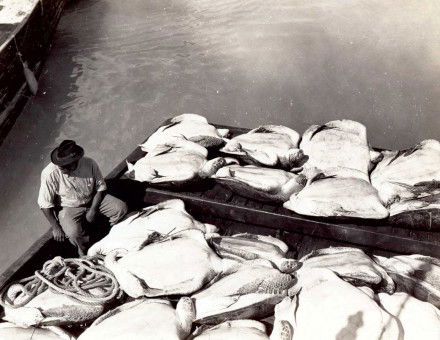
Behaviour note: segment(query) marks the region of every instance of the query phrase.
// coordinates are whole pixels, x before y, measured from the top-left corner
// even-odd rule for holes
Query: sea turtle
[[[182,136],[188,140],[192,141],[205,147],[217,146],[224,143],[223,138],[227,136],[230,130],[226,129],[218,129],[209,123],[205,117],[191,113],[186,113],[170,119],[168,123],[160,127],[148,138],[146,142],[140,145],[141,149],[147,152],[151,152],[157,145],[166,144],[170,138]]]
[[[23,328],[8,322],[0,323],[0,339],[29,340],[29,339],[36,340],[75,340],[75,337],[70,334],[61,328],[54,326],[44,326],[40,328],[31,327],[27,328]]]
[[[291,340],[291,333],[286,333],[284,329],[279,332],[272,332],[270,339],[266,333],[266,326],[259,321],[247,319],[237,320],[226,321],[218,325],[213,326],[203,325],[196,330],[189,339],[192,340],[223,340],[225,339],[232,340]]]
[[[432,139],[423,141],[410,149],[398,151],[383,151],[384,158],[377,165],[371,174],[371,183],[378,191],[381,199],[385,205],[389,206],[398,201],[412,199],[427,196],[432,194],[439,193],[440,169],[440,142]]]
[[[381,293],[377,295],[380,305],[389,313],[397,318],[400,322],[404,331],[404,340],[433,339],[431,340],[440,339],[440,310],[429,303],[417,299],[403,292],[399,292],[391,295],[385,293]]]
[[[184,231],[168,236],[167,240],[154,239],[152,244],[148,244],[149,240],[145,242],[142,249],[130,252],[117,261],[117,257],[122,253],[119,249],[108,254],[105,259],[105,264],[115,275],[122,289],[130,296],[136,298],[142,296],[152,297],[178,294],[184,295],[193,293],[215,278],[221,273],[226,273],[228,269],[237,265],[234,261],[220,258],[209,246],[202,231],[194,229]]]
[[[317,268],[298,273],[298,286],[300,290],[298,294],[292,298],[286,296],[275,308],[274,332],[279,326],[278,320],[283,320],[288,322],[292,328],[295,340],[318,340],[327,339],[350,340],[403,340],[403,333],[400,328],[397,319],[379,307],[377,303],[365,293],[341,279],[333,272],[324,268]]]
[[[440,260],[437,258],[415,254],[413,255],[401,255],[388,258],[381,256],[374,256],[373,259],[381,266],[385,269],[396,285],[396,290],[408,293],[420,300],[429,302],[440,309]]]
[[[211,245],[221,257],[236,260],[240,262],[257,259],[259,258],[268,260],[278,268],[281,272],[290,273],[296,270],[299,266],[298,261],[286,257],[288,246],[282,241],[270,236],[243,234],[238,234],[231,236],[216,236],[209,239]]]
[[[190,298],[186,297],[182,297],[177,304],[176,309],[174,309],[169,301],[161,299],[138,299],[120,306],[110,311],[99,318],[88,328],[82,333],[78,340],[113,339],[153,340],[184,340],[190,333],[195,312],[193,304]]]
[[[209,177],[213,174],[221,167],[231,163],[238,162],[229,158],[217,157],[207,161],[208,152],[206,148],[194,142],[181,138],[176,137],[165,144],[158,146],[138,161],[133,165],[127,162],[128,168],[126,175],[128,178],[143,182],[154,184],[177,186]]]
[[[346,217],[370,219],[384,219],[388,217],[389,213],[380,200],[376,189],[367,181],[357,178],[325,178],[313,181],[303,189],[297,193],[292,195],[289,200],[283,204],[284,207],[302,215],[329,217]]]
[[[350,120],[335,120],[322,125],[313,125],[304,132],[301,142],[299,146],[310,159],[303,165],[304,169],[312,168],[316,167],[327,176],[352,177],[369,181],[368,171],[370,167],[370,149],[368,144],[366,128],[363,124]]]
[[[326,268],[334,272],[340,277],[346,281],[358,286],[369,285],[391,294],[395,289],[395,285],[392,279],[382,267],[376,263],[360,249],[351,247],[330,247],[328,248],[315,250],[298,260],[302,265],[299,271],[303,272],[315,268]]]
[[[282,203],[288,200],[292,194],[300,191],[305,185],[307,181],[306,176],[302,175],[298,175],[281,169],[265,168],[253,165],[242,166],[238,165],[229,165],[221,168],[212,176],[216,181],[229,188],[240,195],[261,201],[280,202]]]
[[[99,316],[104,312],[104,305],[99,303],[93,304],[84,303],[73,299],[66,295],[61,294],[47,290],[36,296],[24,306],[15,308],[5,306],[5,315],[2,319],[23,327],[49,325],[65,325],[79,323],[93,320]],[[15,290],[12,285],[11,290]]]
[[[286,273],[282,273],[271,265],[270,261],[259,259],[257,260],[247,261],[238,266],[227,275],[223,275],[221,278],[205,288],[192,295],[196,310],[196,323],[216,323],[228,320],[236,319],[265,317],[273,312],[273,307],[285,296],[290,295],[294,295],[297,291],[293,288],[296,282],[295,276]]]
[[[261,166],[276,167],[291,171],[299,170],[303,163],[306,162],[308,157],[304,156],[303,151],[297,148],[300,137],[297,132],[285,126],[273,125],[264,125],[228,140],[226,144],[220,151],[238,157],[247,163]]]
[[[138,250],[147,239],[154,233],[169,234],[188,229],[198,229],[207,234],[218,232],[218,230],[214,225],[201,223],[186,212],[184,202],[179,199],[171,199],[152,206],[147,207],[134,213],[124,220],[113,226],[108,235],[93,245],[88,251],[88,255],[102,254],[105,255],[111,251],[120,248],[129,251],[134,250]]]
[[[410,149],[399,151],[383,151],[383,157],[371,174],[371,183],[377,190],[382,201],[390,209],[390,223],[412,228],[434,230],[440,229],[440,143],[436,140],[425,140]]]

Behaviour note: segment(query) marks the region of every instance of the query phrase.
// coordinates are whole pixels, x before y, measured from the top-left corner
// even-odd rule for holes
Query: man
[[[72,140],[65,140],[51,152],[51,163],[45,167],[41,174],[41,183],[38,200],[39,205],[51,226],[54,239],[60,242],[67,237],[72,244],[77,247],[79,256],[86,255],[86,245],[89,239],[83,227],[86,222],[92,223],[99,212],[109,218],[110,225],[116,224],[127,212],[127,205],[122,201],[106,193],[106,184],[97,163],[90,158],[84,156],[84,150]]]

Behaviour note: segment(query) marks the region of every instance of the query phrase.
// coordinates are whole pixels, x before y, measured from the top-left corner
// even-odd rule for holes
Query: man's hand
[[[94,221],[96,218],[97,213],[95,209],[89,209],[86,213],[85,218],[86,216],[86,220],[90,223],[94,222]]]
[[[53,227],[52,230],[53,238],[58,242],[63,242],[65,239],[65,234],[63,230],[59,227]]]

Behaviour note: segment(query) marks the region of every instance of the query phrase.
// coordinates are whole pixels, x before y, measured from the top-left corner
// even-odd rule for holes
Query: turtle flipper
[[[223,139],[220,137],[210,136],[206,136],[200,135],[202,136],[196,136],[189,138],[189,140],[196,143],[201,145],[206,148],[217,146],[223,143]]]
[[[181,122],[185,120],[188,121],[193,121],[201,123],[205,123],[208,124],[208,120],[204,117],[198,114],[192,113],[184,113],[170,119],[171,124],[172,123]]]
[[[177,182],[186,182],[192,180],[195,176],[194,172],[181,172],[181,173],[171,176],[162,176],[154,178],[149,183],[156,184],[170,183]]]
[[[241,178],[240,174],[242,174],[238,171],[234,171],[231,177],[246,184],[255,189],[269,194],[275,194],[279,191],[280,187],[276,185],[273,185],[273,183],[265,183],[262,181],[249,176],[244,176],[246,177]]]
[[[168,286],[164,287],[160,289],[158,288],[144,287],[144,295],[148,297],[153,297],[169,295],[187,295],[191,294],[200,288],[203,284],[203,280],[197,277],[190,279]]]
[[[115,308],[102,315],[95,320],[92,324],[91,326],[96,326],[102,322],[106,319],[121,312],[132,308],[144,302],[146,300],[144,299],[136,299],[136,300],[126,303]]]
[[[273,166],[277,165],[278,161],[279,161],[278,156],[274,153],[268,153],[264,151],[260,150],[255,150],[243,149],[243,150],[249,158],[250,158],[255,162],[262,165]]]
[[[288,290],[293,287],[297,280],[297,279],[289,274],[280,273],[267,278],[262,283],[258,289],[260,292],[267,293],[283,294],[288,295]]]
[[[163,234],[155,231],[153,232],[147,236],[147,237],[142,243],[137,250],[141,250],[146,246],[159,240],[162,238]]]
[[[272,236],[243,233],[239,233],[231,236],[234,237],[245,238],[247,239],[260,241],[270,243],[278,247],[284,254],[288,252],[289,249],[287,244],[281,240],[277,238]]]
[[[112,271],[118,282],[122,290],[128,295],[133,298],[137,298],[143,295],[143,293],[145,282],[132,273],[121,266],[116,259],[120,254],[120,249],[117,249],[110,252],[104,259],[104,263],[107,268]]]
[[[173,209],[186,212],[185,211],[185,206],[184,202],[180,199],[168,199],[170,200],[163,201],[156,205],[160,209]]]
[[[395,292],[396,288],[396,284],[383,267],[374,263],[374,266],[375,270],[379,272],[380,276],[382,276],[382,281],[380,284],[380,289],[384,291],[389,294],[393,294]]]

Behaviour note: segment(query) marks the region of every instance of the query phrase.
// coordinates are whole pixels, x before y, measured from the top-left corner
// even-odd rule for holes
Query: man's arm
[[[99,207],[105,195],[105,191],[97,191],[93,197],[91,205],[86,214],[86,220],[90,223],[92,223],[95,219],[98,212]]]
[[[55,209],[53,208],[41,208],[42,211],[45,216],[49,222],[51,226],[52,230],[52,233],[55,240],[60,242],[64,241],[65,237],[65,234],[60,225],[56,217],[55,216]]]

